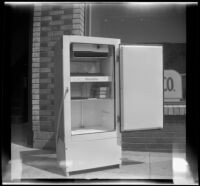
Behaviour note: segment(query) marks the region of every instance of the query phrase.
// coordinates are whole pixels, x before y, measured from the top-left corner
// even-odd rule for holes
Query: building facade
[[[159,130],[127,132],[122,132],[122,149],[125,150],[165,152],[178,151],[185,152],[186,138],[186,123],[185,119],[186,113],[185,79],[186,49],[186,13],[185,6],[171,6],[161,9],[157,7],[151,10],[147,8],[135,7],[131,5],[117,3],[109,5],[102,5],[86,3],[34,3],[32,11],[30,37],[31,44],[29,58],[29,81],[28,86],[30,90],[28,94],[28,109],[29,117],[27,126],[30,128],[28,136],[31,140],[30,146],[36,148],[55,149],[55,94],[55,69],[56,61],[53,61],[54,51],[54,47],[57,41],[64,35],[74,35],[116,38],[121,39],[122,43],[129,44],[159,44],[163,45],[164,50],[164,70],[176,70],[182,77],[183,96],[181,100],[174,102],[165,101],[164,106],[164,126],[163,130]]]

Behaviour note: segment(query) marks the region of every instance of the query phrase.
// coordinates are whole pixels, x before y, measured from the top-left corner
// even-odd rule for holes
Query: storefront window
[[[125,2],[127,3],[88,3],[87,16],[87,35],[97,37],[117,38],[121,39],[121,44],[156,44],[163,45],[164,66],[164,70],[174,70],[181,75],[182,82],[181,88],[182,97],[179,101],[185,100],[186,96],[186,27],[186,8],[184,5],[180,6],[176,5],[170,5],[162,6],[158,4],[149,6],[144,6],[138,3]],[[177,90],[173,89],[172,91]]]

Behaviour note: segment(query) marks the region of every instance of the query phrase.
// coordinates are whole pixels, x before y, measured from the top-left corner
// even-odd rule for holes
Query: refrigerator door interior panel
[[[162,46],[136,45],[120,45],[120,68],[121,90],[121,131],[154,129],[163,127],[163,51]]]

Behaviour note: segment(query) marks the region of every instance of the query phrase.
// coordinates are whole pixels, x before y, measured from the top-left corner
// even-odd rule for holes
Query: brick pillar
[[[57,41],[63,34],[70,35],[84,35],[84,5],[82,4],[65,3],[61,4],[57,4],[38,4],[34,6],[33,29],[32,56],[32,119],[33,141],[33,147],[38,148],[55,149],[55,117],[54,94],[54,69],[55,63],[52,59],[54,55],[54,46]]]

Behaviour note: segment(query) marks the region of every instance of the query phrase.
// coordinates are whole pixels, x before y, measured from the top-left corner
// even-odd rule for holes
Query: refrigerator
[[[56,45],[54,58],[55,70],[55,101],[56,111],[55,115],[56,131],[56,148],[57,158],[59,165],[68,176],[70,172],[85,170],[116,165],[120,166],[122,162],[122,150],[121,133],[127,131],[163,129],[163,47],[160,45],[127,45],[121,44],[120,39],[111,38],[63,35]]]

